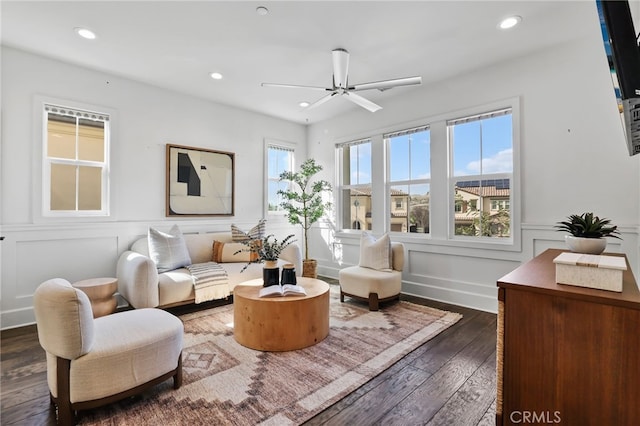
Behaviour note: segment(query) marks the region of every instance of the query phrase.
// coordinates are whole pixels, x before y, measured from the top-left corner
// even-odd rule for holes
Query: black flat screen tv
[[[640,45],[639,41],[640,35],[640,28],[635,29],[631,12],[628,1],[596,0],[605,48],[608,59],[622,121],[625,133],[629,155],[640,154]]]

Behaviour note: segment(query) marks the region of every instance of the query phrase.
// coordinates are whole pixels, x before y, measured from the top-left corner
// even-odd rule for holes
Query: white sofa
[[[117,265],[118,292],[133,308],[142,308],[157,307],[164,308],[194,303],[195,299],[193,279],[187,268],[181,268],[161,273],[158,272],[156,265],[150,257],[147,237],[143,237],[134,242],[129,251],[125,251],[119,258]],[[184,238],[193,264],[212,261],[214,240],[226,243],[232,243],[232,232],[220,232],[201,234],[185,234]],[[247,262],[228,262],[221,264],[227,272],[231,293],[235,286],[245,281],[262,277],[263,264],[251,264],[245,271],[241,272]],[[290,262],[295,265],[297,276],[302,274],[302,256],[300,247],[294,243],[284,249],[278,262],[279,266]]]

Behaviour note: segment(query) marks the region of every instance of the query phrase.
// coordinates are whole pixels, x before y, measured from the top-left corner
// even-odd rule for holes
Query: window
[[[371,212],[372,204],[372,191],[371,185],[372,181],[371,164],[371,143],[368,139],[337,145],[338,170],[340,174],[338,191],[341,209],[341,228],[346,229],[355,229],[372,230],[372,216]]]
[[[408,122],[403,125],[361,135],[359,140],[336,144],[336,224],[338,229],[353,230],[371,230],[377,234],[392,232],[395,239],[411,241],[419,239],[429,244],[512,251],[521,249],[519,186],[519,141],[520,99],[510,98],[463,110]]]
[[[447,123],[451,164],[449,180],[454,197],[452,209],[454,235],[459,236],[502,238],[511,238],[511,205],[513,173],[513,138],[512,109],[508,108],[491,112],[449,121]]]
[[[85,111],[45,104],[43,114],[43,215],[62,217],[95,216],[109,216],[109,114]]]
[[[278,195],[278,190],[285,190],[289,189],[290,181],[280,181],[280,175],[284,172],[292,172],[294,164],[294,148],[267,143],[267,209],[268,213],[273,213],[284,212],[280,205],[282,200],[280,195]]]
[[[389,220],[389,230],[397,232],[430,233],[430,217],[429,210],[431,170],[430,161],[430,131],[427,125],[384,135],[385,144],[387,148],[388,170],[387,194],[395,203],[395,208],[391,210]]]

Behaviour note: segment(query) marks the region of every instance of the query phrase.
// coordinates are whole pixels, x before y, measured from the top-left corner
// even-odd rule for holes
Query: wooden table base
[[[329,334],[329,284],[317,279],[297,277],[298,284],[304,287],[307,292],[307,296],[290,296],[261,298],[257,295],[262,286],[262,280],[252,280],[235,287],[233,291],[234,303],[234,336],[237,342],[249,348],[264,351],[284,351],[300,349],[313,345],[323,340]]]

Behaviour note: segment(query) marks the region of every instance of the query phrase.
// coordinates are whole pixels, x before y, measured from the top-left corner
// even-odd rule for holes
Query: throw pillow
[[[190,256],[183,235],[177,225],[174,225],[167,234],[150,227],[148,231],[148,241],[150,258],[155,262],[159,273],[168,271],[191,264]]]
[[[225,243],[215,240],[213,241],[213,252],[212,261],[219,263],[247,262],[256,261],[258,258],[258,253],[248,251],[250,247],[242,243]],[[236,253],[240,250],[243,250],[239,253]]]
[[[372,234],[366,232],[362,232],[360,244],[360,259],[359,266],[382,271],[392,271],[391,254],[391,243],[389,235],[385,234],[377,240]]]
[[[260,239],[264,238],[266,230],[266,219],[261,219],[255,227],[251,228],[247,233],[241,230],[234,224],[231,225],[232,240],[235,242],[243,242],[247,241]]]

